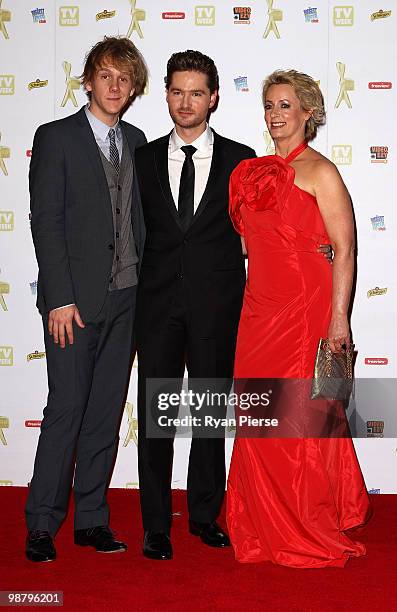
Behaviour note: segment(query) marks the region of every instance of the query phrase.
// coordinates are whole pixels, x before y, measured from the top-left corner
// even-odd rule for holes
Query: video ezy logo
[[[251,14],[252,10],[250,7],[234,7],[233,9],[234,19],[234,23],[237,24],[244,24],[249,25],[250,23]]]
[[[371,146],[370,149],[371,163],[387,163],[388,159],[388,146]]]

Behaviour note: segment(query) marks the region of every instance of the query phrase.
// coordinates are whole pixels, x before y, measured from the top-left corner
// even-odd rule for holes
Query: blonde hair
[[[273,85],[284,84],[290,85],[293,89],[300,103],[301,107],[304,111],[310,111],[311,115],[306,123],[305,132],[305,138],[309,141],[315,138],[317,134],[318,127],[325,124],[325,112],[323,96],[319,87],[312,77],[307,74],[292,70],[276,70],[266,78],[263,84],[262,95],[263,104],[265,104],[266,97],[268,89]]]

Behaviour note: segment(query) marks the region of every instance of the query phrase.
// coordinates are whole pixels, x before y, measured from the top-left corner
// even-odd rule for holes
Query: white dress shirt
[[[195,171],[194,204],[194,213],[195,213],[204,193],[209,176],[213,152],[213,144],[214,136],[212,131],[207,124],[206,130],[194,141],[190,144],[197,149],[192,158],[194,163]],[[177,133],[175,127],[170,136],[168,151],[168,170],[170,186],[176,208],[178,208],[178,201],[180,180],[183,164],[185,160],[185,154],[180,148],[187,145]]]
[[[110,154],[109,147],[110,149],[109,129],[115,129],[115,140],[119,155],[119,159],[121,160],[123,144],[123,138],[119,119],[114,126],[110,127],[95,116],[90,110],[88,103],[85,108],[86,115],[94,135],[97,144],[108,161],[110,161]]]

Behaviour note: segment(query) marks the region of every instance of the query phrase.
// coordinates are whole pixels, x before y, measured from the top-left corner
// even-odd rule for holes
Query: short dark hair
[[[131,102],[137,97],[142,95],[146,86],[148,78],[148,70],[143,56],[133,43],[128,38],[122,37],[107,37],[105,36],[103,40],[95,44],[86,56],[82,79],[83,86],[90,82],[94,76],[96,71],[104,61],[113,64],[118,70],[125,70],[130,74],[135,91],[131,98]],[[86,92],[89,98],[91,97],[91,92]]]
[[[219,90],[219,78],[217,69],[213,60],[208,56],[198,51],[192,50],[186,50],[186,51],[174,53],[167,62],[167,74],[165,78],[166,89],[169,89],[174,72],[185,71],[194,71],[204,73],[207,77],[207,84],[212,95],[217,90]]]

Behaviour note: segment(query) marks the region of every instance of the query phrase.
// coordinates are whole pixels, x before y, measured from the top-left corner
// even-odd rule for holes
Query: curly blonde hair
[[[264,105],[268,89],[273,85],[284,84],[290,85],[293,88],[296,95],[299,100],[301,107],[304,111],[310,111],[311,115],[306,123],[305,132],[305,138],[309,141],[314,139],[317,134],[318,127],[325,124],[325,112],[323,96],[319,87],[315,80],[308,75],[291,69],[292,70],[276,70],[265,79],[262,90],[262,100]]]

